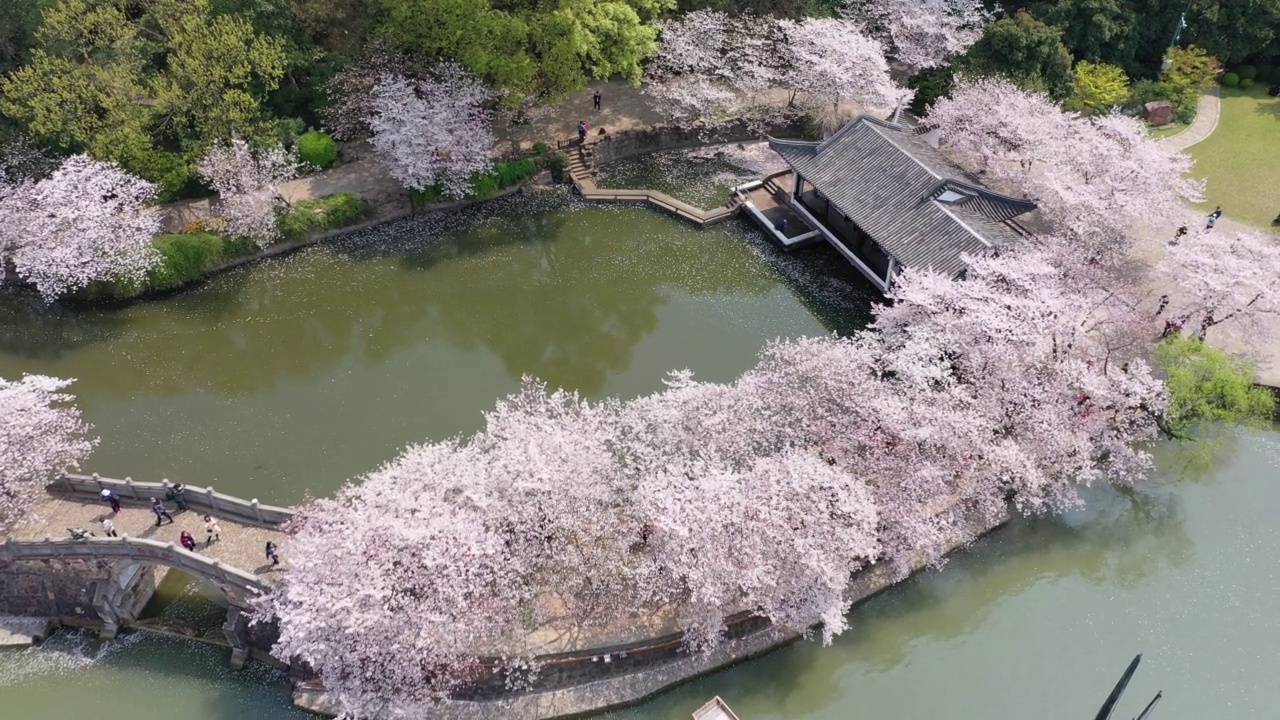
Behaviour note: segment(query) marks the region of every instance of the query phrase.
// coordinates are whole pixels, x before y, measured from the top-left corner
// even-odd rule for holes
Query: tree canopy
[[[68,152],[90,152],[94,157],[119,162],[124,168],[160,185],[167,195],[175,193],[190,179],[189,162],[183,155],[201,142],[238,136],[263,139],[274,134],[263,103],[268,93],[276,88],[285,71],[284,41],[258,32],[241,16],[217,13],[207,0],[149,0],[140,7],[124,0],[58,0],[45,11],[30,62],[0,82],[0,110],[23,125],[33,136]]]

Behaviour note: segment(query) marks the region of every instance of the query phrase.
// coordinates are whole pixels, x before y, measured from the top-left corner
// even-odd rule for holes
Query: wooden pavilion
[[[952,276],[961,275],[965,268],[963,257],[977,255],[1030,234],[1013,219],[1036,208],[1033,202],[991,191],[969,178],[914,129],[861,114],[824,142],[769,139],[770,147],[789,163],[792,173],[787,202],[798,217],[821,235],[883,292],[887,290],[902,267],[931,269]]]

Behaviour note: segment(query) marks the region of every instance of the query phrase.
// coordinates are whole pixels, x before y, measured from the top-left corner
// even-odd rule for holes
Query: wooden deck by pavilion
[[[769,139],[770,147],[791,166],[790,183],[775,177],[761,200],[789,208],[790,215],[826,240],[883,292],[888,289],[900,267],[927,268],[955,277],[965,271],[964,257],[979,255],[1030,234],[1014,218],[1035,209],[1034,202],[991,191],[972,180],[912,128],[860,114],[825,142]]]

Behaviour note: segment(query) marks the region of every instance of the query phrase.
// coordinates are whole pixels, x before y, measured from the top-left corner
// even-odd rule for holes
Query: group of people
[[[180,483],[169,486],[166,490],[165,498],[175,504],[178,512],[188,511],[190,507],[185,498],[185,487]],[[204,514],[203,519],[206,533],[205,548],[221,540],[221,529],[218,521],[209,514]],[[170,525],[175,521],[164,502],[155,497],[149,497],[151,508],[156,517],[155,527],[160,527],[166,519]],[[101,498],[110,507],[113,517],[121,511],[121,499],[111,490],[105,487],[101,492]],[[189,552],[196,552],[198,542],[190,532],[182,530],[179,537],[180,544]],[[268,540],[265,549],[266,558],[271,561],[273,567],[280,565],[277,545]],[[106,537],[119,537],[111,517],[103,517],[99,522]],[[85,530],[72,529],[72,536],[81,539],[94,533]]]

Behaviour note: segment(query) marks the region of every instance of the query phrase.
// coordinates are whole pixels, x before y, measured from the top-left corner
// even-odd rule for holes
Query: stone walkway
[[[197,552],[224,562],[250,574],[261,576],[262,582],[271,582],[272,573],[287,568],[286,538],[279,530],[242,525],[226,518],[217,518],[221,531],[221,541],[205,547],[206,534],[202,515],[196,511],[177,512],[172,502],[164,502],[175,522],[156,527],[154,515],[148,507],[124,505],[120,513],[113,515],[104,503],[88,503],[50,496],[36,509],[35,516],[10,534],[15,539],[69,538],[68,528],[83,528],[91,530],[99,537],[104,535],[99,519],[111,518],[118,535],[168,542],[180,547],[179,536],[182,529],[190,532],[197,539]],[[280,547],[281,567],[274,571],[265,556],[265,544],[269,539]],[[162,578],[166,568],[157,565],[157,579]]]
[[[1204,140],[1211,135],[1217,126],[1220,114],[1220,101],[1219,88],[1214,86],[1201,94],[1198,100],[1196,116],[1191,125],[1185,130],[1177,134],[1161,139],[1160,142],[1175,151],[1182,151]]]

